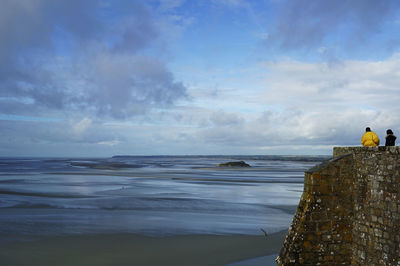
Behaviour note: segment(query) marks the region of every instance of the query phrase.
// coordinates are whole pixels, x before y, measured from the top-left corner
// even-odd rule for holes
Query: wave
[[[5,180],[0,180],[0,185],[1,183],[6,184],[19,184],[26,183],[26,180],[22,179],[3,179]],[[9,176],[7,175],[2,175],[5,176]],[[1,174],[0,176],[2,176]]]
[[[47,192],[40,193],[42,192],[21,191],[4,190],[0,190],[0,194],[9,195],[28,196],[38,197],[51,198],[92,198],[93,196],[82,195],[74,194],[51,193],[45,193]]]
[[[200,182],[203,184],[216,184],[220,183],[227,184],[231,183],[233,184],[238,183],[241,185],[245,185],[245,183],[252,184],[274,183],[299,183],[299,184],[304,182],[304,178],[303,177],[293,176],[294,177],[277,178],[273,178],[257,180],[253,179],[236,179],[228,178],[230,179],[218,178],[202,178],[180,177],[174,177],[170,179],[175,180],[191,182]]]
[[[62,201],[42,202],[38,201],[34,202],[28,201],[11,201],[1,202],[1,209],[38,209],[83,210],[116,211],[153,211],[157,212],[162,211],[173,212],[189,212],[224,213],[237,213],[257,215],[268,212],[275,208],[281,212],[283,207],[264,204],[229,202],[209,199],[183,198],[164,197],[154,198],[120,197],[122,198],[105,198],[96,200]]]
[[[122,169],[131,168],[142,168],[143,166],[144,165],[130,164],[122,162],[71,162],[70,165],[76,167],[81,167],[93,169],[110,170]]]
[[[37,209],[35,208],[42,209],[57,209],[61,206],[51,205],[53,204],[37,203],[38,204],[30,203],[19,203],[15,204],[10,204],[4,208],[16,208],[23,209],[28,208]]]
[[[64,204],[39,203],[21,202],[17,203],[9,203],[4,205],[3,209],[15,209],[13,208],[20,209],[72,209],[76,209],[77,210],[82,209],[101,210],[102,208],[94,206],[80,206]]]

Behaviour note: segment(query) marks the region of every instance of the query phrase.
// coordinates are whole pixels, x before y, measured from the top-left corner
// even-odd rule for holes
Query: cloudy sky
[[[365,127],[370,126],[383,140],[388,127],[400,136],[400,0],[390,0],[161,0],[1,0],[0,21],[0,156],[110,156],[114,155],[265,154],[331,154],[333,146],[359,145]]]

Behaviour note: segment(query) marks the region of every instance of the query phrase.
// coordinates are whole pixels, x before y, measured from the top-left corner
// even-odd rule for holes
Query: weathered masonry
[[[276,260],[279,265],[395,265],[400,266],[400,147],[335,147],[333,154],[333,158],[305,172],[304,192],[278,258]]]

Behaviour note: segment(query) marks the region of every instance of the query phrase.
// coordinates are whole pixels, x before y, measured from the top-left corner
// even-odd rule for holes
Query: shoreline
[[[151,237],[128,233],[81,235],[46,237],[33,241],[4,243],[0,243],[0,260],[7,265],[53,265],[57,266],[72,265],[81,266],[124,265],[225,265],[267,256],[278,253],[288,230],[284,230],[267,236],[261,235],[257,236],[245,235],[179,235],[160,237]]]

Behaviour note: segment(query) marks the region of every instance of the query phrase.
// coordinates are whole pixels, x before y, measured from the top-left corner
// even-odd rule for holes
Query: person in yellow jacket
[[[372,132],[370,128],[368,126],[366,129],[366,133],[362,136],[361,143],[363,146],[379,146],[380,141],[379,138],[376,133]]]

